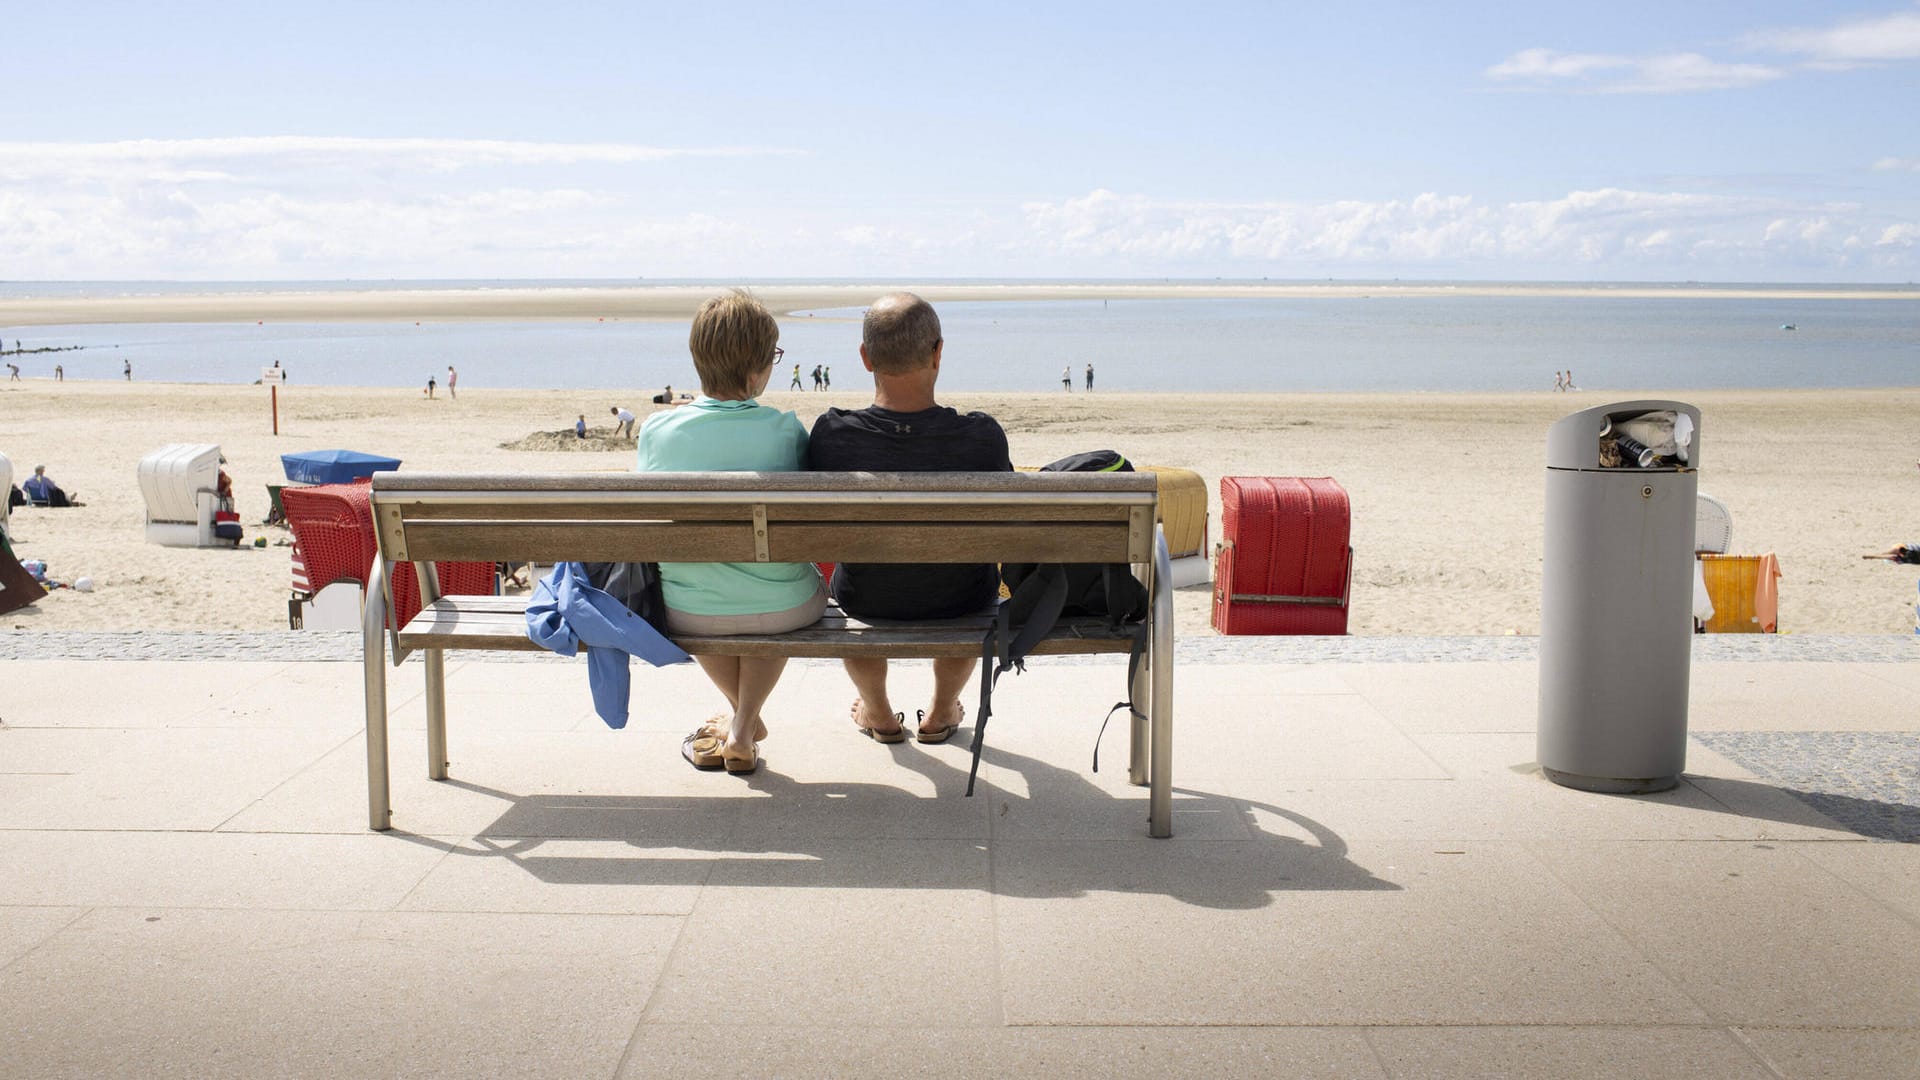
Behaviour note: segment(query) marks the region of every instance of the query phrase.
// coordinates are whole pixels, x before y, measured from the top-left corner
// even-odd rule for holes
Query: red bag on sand
[[[243,532],[237,512],[226,510],[216,510],[213,515],[213,529],[215,537],[219,539],[237,541],[242,539]]]
[[[1261,477],[1227,477],[1220,480],[1225,541],[1218,546],[1211,622],[1218,633],[1233,635],[1266,634],[1345,635],[1351,579],[1350,508],[1347,492],[1331,478]]]

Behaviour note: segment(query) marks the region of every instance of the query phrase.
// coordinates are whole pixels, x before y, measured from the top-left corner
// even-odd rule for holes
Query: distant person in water
[[[132,377],[132,372],[130,359],[123,362],[123,374],[126,381],[131,381]]]
[[[54,371],[56,381],[64,381],[64,370],[63,365],[56,364]]]
[[[583,414],[579,414],[574,429],[577,438],[583,440],[587,438],[587,425]]]
[[[449,364],[447,384],[450,398],[457,398],[457,372],[453,366]]]
[[[10,373],[10,377],[9,381],[20,381],[19,368],[17,364],[9,363],[7,366]]]
[[[1064,391],[1071,393],[1072,379],[1071,365],[1063,366],[1061,379]]]
[[[435,392],[437,387],[437,383],[435,377],[430,375],[424,390],[424,395],[431,399],[435,397]]]
[[[1094,366],[1089,362],[1085,368],[1085,390],[1091,393],[1094,383]]]

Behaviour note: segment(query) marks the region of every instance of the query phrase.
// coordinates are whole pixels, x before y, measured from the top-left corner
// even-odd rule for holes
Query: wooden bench
[[[527,637],[522,598],[440,595],[434,561],[522,561],[970,563],[1069,562],[1130,563],[1149,592],[1148,649],[1130,692],[1146,717],[1132,720],[1129,779],[1149,786],[1149,833],[1171,836],[1171,718],[1174,627],[1167,548],[1156,527],[1156,482],[1146,473],[643,473],[592,475],[471,475],[383,472],[373,478],[371,500],[379,549],[363,615],[370,828],[390,829],[385,654],[397,665],[416,649],[424,652],[429,778],[448,777],[444,653],[449,649],[540,651]],[[825,618],[806,628],[779,635],[675,636],[673,640],[691,654],[919,658],[979,656],[987,618],[868,625],[830,608]],[[1134,638],[1095,619],[1064,619],[1032,654],[1128,653]],[[423,609],[398,630],[387,627],[393,564],[411,561],[419,578]]]

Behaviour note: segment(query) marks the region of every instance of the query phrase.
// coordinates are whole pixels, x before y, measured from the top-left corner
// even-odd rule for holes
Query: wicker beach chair
[[[350,581],[365,587],[378,554],[369,499],[369,484],[362,482],[287,488],[280,493],[288,525],[295,539],[292,553],[290,623],[298,617],[298,606],[335,582]],[[496,590],[495,566],[492,562],[445,562],[436,564],[443,595],[492,595]],[[397,564],[391,579],[393,626],[401,626],[421,609],[419,586],[410,564]]]

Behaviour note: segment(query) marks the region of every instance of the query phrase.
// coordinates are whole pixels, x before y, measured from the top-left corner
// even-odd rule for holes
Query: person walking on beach
[[[20,370],[17,364],[9,363],[7,364],[10,374],[9,381],[21,381],[19,373]]]
[[[1094,366],[1089,362],[1085,368],[1085,391],[1091,393],[1094,383]]]
[[[436,377],[430,375],[424,390],[424,395],[430,399],[434,399],[437,386]]]
[[[123,361],[123,374],[126,381],[131,381],[132,377],[131,370],[131,364],[130,359]]]
[[[827,390],[831,390],[831,373],[830,364],[822,367],[822,374],[823,388]]]
[[[1071,393],[1072,379],[1071,367],[1070,364],[1063,367],[1061,379],[1064,391]]]
[[[817,418],[807,444],[807,468],[828,471],[1013,471],[1005,431],[991,416],[981,412],[962,413],[937,403],[935,385],[942,368],[943,340],[940,322],[932,306],[915,294],[902,292],[880,297],[864,314],[860,355],[874,382],[874,405],[856,410],[828,408]],[[958,617],[993,608],[1000,578],[994,564],[841,564],[835,570],[830,590],[845,612],[861,619],[910,619]],[[842,661],[857,693],[851,712],[855,728],[878,743],[900,743],[911,735],[924,744],[946,742],[964,719],[960,696],[978,661],[974,655],[934,659],[932,697],[910,730],[903,712],[895,712],[888,694],[888,659],[875,657]]]
[[[821,391],[823,378],[822,365],[816,364],[816,367],[812,370],[811,375],[814,393]]]
[[[1555,370],[1554,388],[1555,392],[1561,392],[1565,389],[1563,372]]]
[[[587,425],[583,414],[579,414],[574,429],[577,439],[583,440],[587,438]]]
[[[801,365],[797,363],[793,366],[790,388],[792,390],[799,390],[804,391],[804,386],[801,376]]]
[[[57,364],[54,370],[56,381],[64,381],[64,370],[63,365]]]
[[[457,372],[453,366],[449,364],[447,385],[450,398],[457,398],[456,385],[457,387]]]
[[[635,414],[617,405],[611,408],[610,412],[616,419],[616,435],[630,438],[633,437],[636,418]]]

